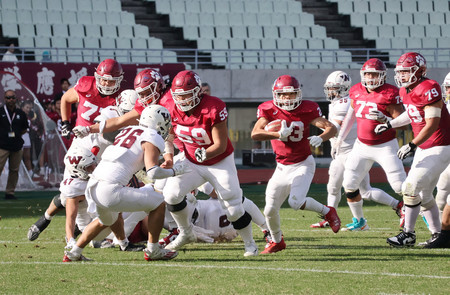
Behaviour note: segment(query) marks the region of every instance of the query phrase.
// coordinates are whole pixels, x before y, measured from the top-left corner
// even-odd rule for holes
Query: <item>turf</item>
[[[47,294],[51,293],[78,294],[104,294],[113,292],[120,294],[366,294],[447,294],[450,289],[450,249],[428,250],[417,247],[406,249],[390,248],[385,239],[398,233],[398,219],[391,208],[369,202],[365,202],[364,209],[371,230],[364,232],[340,232],[336,235],[329,229],[311,229],[309,225],[319,220],[315,213],[292,210],[284,205],[281,211],[282,227],[287,247],[284,251],[271,255],[243,258],[243,243],[239,237],[231,243],[217,244],[192,244],[185,247],[176,259],[168,262],[149,263],[144,260],[142,253],[121,252],[117,249],[98,249],[86,248],[84,254],[95,261],[84,263],[62,263],[64,243],[64,215],[57,216],[36,241],[30,242],[26,238],[28,227],[40,217],[55,192],[29,192],[17,194],[20,199],[13,201],[0,200],[0,294]],[[244,194],[262,208],[264,204],[264,185],[243,186]],[[326,185],[312,185],[310,195],[324,203],[326,198]],[[351,215],[345,202],[341,201],[338,211],[343,224],[350,222]],[[416,230],[419,242],[429,239],[429,233],[422,221],[418,220]],[[254,236],[261,251],[264,246],[262,233],[254,225]],[[392,193],[385,185],[379,185],[385,189]]]

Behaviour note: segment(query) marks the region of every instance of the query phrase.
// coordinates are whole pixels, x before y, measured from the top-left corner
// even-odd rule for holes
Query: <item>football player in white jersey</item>
[[[97,212],[98,218],[89,224],[71,251],[66,251],[62,262],[88,260],[82,254],[84,247],[106,227],[116,228],[119,221],[119,212],[132,212],[143,211],[148,212],[148,240],[147,247],[144,251],[144,257],[147,261],[158,260],[167,260],[175,258],[178,254],[176,250],[161,249],[158,242],[160,233],[163,225],[165,205],[163,196],[155,191],[150,184],[138,189],[125,186],[129,179],[137,172],[145,168],[150,179],[166,178],[184,173],[184,165],[180,164],[169,169],[158,167],[159,157],[164,150],[164,141],[171,127],[171,119],[169,111],[160,105],[151,105],[142,112],[138,126],[130,126],[123,129],[116,138],[113,145],[109,146],[105,151],[101,161],[91,176],[86,189],[86,196],[88,203],[88,212]],[[124,232],[120,236],[115,232],[117,238],[126,237]]]
[[[351,101],[348,95],[351,85],[351,79],[349,75],[342,71],[334,71],[328,76],[324,85],[324,92],[327,99],[330,102],[328,120],[334,124],[339,131],[350,106]],[[328,198],[327,205],[337,209],[339,203],[341,199],[341,190],[343,181],[345,162],[350,152],[357,137],[356,121],[345,139],[340,144],[339,152],[334,148],[336,144],[337,136],[330,139],[333,160],[330,164],[329,171],[329,180],[327,186]],[[397,200],[381,190],[370,186],[369,173],[360,183],[360,192],[363,199],[368,200],[372,200],[392,207],[401,218],[403,203]],[[327,221],[323,220],[310,226],[313,228],[324,228],[329,226]],[[369,230],[368,224],[362,228],[360,227],[347,227],[342,230]]]
[[[41,232],[46,229],[55,215],[66,207],[67,199],[70,199],[71,207],[68,214],[69,218],[66,227],[66,232],[67,248],[71,248],[75,243],[75,239],[77,229],[82,231],[90,221],[75,225],[77,213],[81,206],[84,206],[84,193],[87,183],[87,179],[72,178],[66,169],[64,178],[60,186],[61,194],[56,196],[51,202],[49,206],[46,210],[43,216],[30,227],[28,233],[28,239],[32,241],[38,238]],[[117,106],[109,106],[103,109],[98,117],[93,120],[99,123],[110,118],[121,116],[126,113],[132,110],[138,97],[134,90],[123,90],[117,99]],[[92,151],[99,158],[106,147],[114,141],[114,138],[117,133],[112,132],[110,133],[90,135],[88,137],[74,141],[73,146],[81,147]]]

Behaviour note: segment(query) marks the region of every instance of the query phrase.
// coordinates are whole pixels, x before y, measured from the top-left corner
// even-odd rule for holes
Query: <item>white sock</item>
[[[188,206],[185,207],[185,208],[179,211],[174,212],[170,212],[173,218],[178,226],[179,230],[183,232],[184,231],[189,230],[192,226],[190,220],[191,216],[189,214]]]
[[[249,243],[253,242],[254,244],[254,241],[252,233],[252,225],[253,224],[249,223],[250,224],[243,228],[242,229],[236,230],[239,234],[245,243]]]
[[[372,200],[378,203],[382,204],[395,208],[399,202],[399,201],[388,194],[382,190],[377,188],[372,188],[369,192],[370,196],[370,200]]]
[[[82,254],[83,248],[81,248],[76,245],[74,245],[71,250],[70,252],[73,254],[77,255],[75,256],[80,256]]]
[[[123,239],[125,240],[117,240],[117,242],[122,250],[126,250],[125,249],[128,245],[129,242],[127,238]]]
[[[359,222],[359,220],[364,217],[363,210],[363,200],[361,200],[357,202],[347,202],[352,213],[353,217],[357,218]]]
[[[147,242],[147,248],[151,251],[149,252],[153,252],[159,249],[159,243],[153,243]]]
[[[405,206],[405,222],[404,231],[407,232],[414,232],[416,222],[420,212],[420,206],[411,207],[407,206]]]
[[[439,210],[437,206],[438,205],[436,205],[431,208],[431,209],[423,211],[423,214],[427,221],[429,226],[429,231],[430,229],[431,233],[436,233],[441,232],[441,224],[439,216]]]
[[[265,224],[265,218],[264,216],[254,202],[247,198],[244,198],[243,206],[245,211],[252,217],[252,221],[257,224],[261,229],[263,224]]]
[[[271,233],[271,236],[274,242],[277,243],[281,242],[282,236],[282,231],[279,231],[275,233]]]
[[[53,220],[52,219],[54,216],[49,215],[47,211],[45,211],[44,215],[45,219],[49,220]]]
[[[322,215],[326,215],[330,210],[329,208],[320,203],[314,199],[309,197],[307,197],[305,202],[305,206],[304,209],[310,211],[316,212],[322,214]]]

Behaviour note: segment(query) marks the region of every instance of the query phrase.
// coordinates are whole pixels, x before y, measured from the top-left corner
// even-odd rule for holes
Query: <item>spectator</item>
[[[201,89],[202,93],[207,95],[211,95],[211,89],[209,84],[205,82],[201,84]]]
[[[14,53],[15,47],[13,43],[12,42],[9,46],[9,47],[5,54],[3,55],[2,60],[2,61],[13,62],[17,62],[18,60],[15,54]]]
[[[28,129],[26,130],[28,131],[21,135],[24,142],[23,145],[23,161],[30,177],[32,177],[33,174],[33,170],[31,158],[31,149],[30,130]],[[31,120],[33,120],[36,115],[32,110],[33,106],[33,102],[29,101],[26,100],[22,102],[21,107],[22,111],[27,115],[28,123],[29,126],[31,126]]]
[[[62,100],[61,99],[63,95],[70,87],[71,86],[67,78],[62,78],[60,81],[61,89],[62,91],[54,96],[54,101],[58,100]]]
[[[22,147],[24,142],[21,136],[23,134],[28,130],[28,121],[25,113],[16,107],[16,96],[14,90],[7,90],[4,95],[5,103],[1,109],[0,107],[0,176],[7,159],[9,159],[9,170],[8,179],[5,192],[5,199],[16,199],[14,193],[18,180],[18,174],[23,152]]]

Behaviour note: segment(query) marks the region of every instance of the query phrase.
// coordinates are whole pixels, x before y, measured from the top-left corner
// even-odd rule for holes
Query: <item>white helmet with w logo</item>
[[[87,170],[87,168],[97,163],[97,159],[93,153],[90,150],[73,145],[72,145],[68,151],[64,158],[64,162],[65,166],[68,170],[71,176],[75,176],[81,179],[89,179],[89,173]]]

